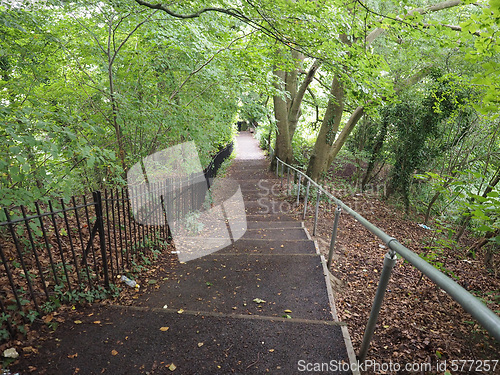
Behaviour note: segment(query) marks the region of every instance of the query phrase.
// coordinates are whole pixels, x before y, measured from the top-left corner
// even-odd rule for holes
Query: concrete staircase
[[[138,373],[161,374],[169,373],[190,374],[280,374],[315,373],[327,370],[331,373],[351,373],[348,364],[355,360],[345,324],[338,321],[325,263],[302,223],[281,210],[270,210],[269,207],[286,207],[273,193],[272,186],[279,183],[268,170],[269,164],[249,134],[241,134],[238,139],[239,157],[233,161],[228,174],[241,185],[247,217],[247,230],[242,238],[220,251],[179,265],[161,283],[156,291],[139,298],[134,306],[112,306],[93,312],[88,322],[70,327],[62,331],[57,341],[48,343],[41,349],[42,359],[58,368],[54,373],[70,374],[77,368],[84,374],[95,373],[129,374]],[[102,324],[89,324],[97,320]]]

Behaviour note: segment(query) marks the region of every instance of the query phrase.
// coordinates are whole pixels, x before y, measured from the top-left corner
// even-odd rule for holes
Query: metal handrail
[[[389,249],[384,259],[384,266],[382,271],[361,347],[358,356],[360,362],[365,360],[375,327],[382,302],[392,269],[397,259],[395,254],[398,254],[428,277],[437,285],[445,291],[482,325],[496,340],[500,341],[500,317],[491,310],[480,300],[443,273],[427,262],[418,255],[404,246],[395,239],[370,222],[339,199],[335,197],[301,171],[276,157],[276,171],[279,171],[279,163],[296,172],[310,183],[315,186],[319,195],[324,194],[334,201],[337,205],[336,220],[338,220],[339,208],[348,213],[368,230],[383,241]],[[336,224],[335,222],[329,258],[333,253],[334,238],[336,235]],[[314,218],[316,227],[317,213]]]

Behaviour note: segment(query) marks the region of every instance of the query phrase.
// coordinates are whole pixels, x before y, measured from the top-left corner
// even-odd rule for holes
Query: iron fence
[[[222,150],[218,152],[212,160],[204,171],[205,176],[210,187],[210,179],[213,179],[216,175],[222,164],[232,153],[234,148],[234,142],[230,142],[229,144],[225,146]]]
[[[33,322],[37,318],[55,309],[63,302],[77,302],[86,298],[90,303],[93,299],[105,296],[110,291],[114,278],[124,271],[132,271],[150,252],[158,250],[162,241],[167,239],[167,229],[165,225],[148,226],[138,223],[131,215],[128,191],[124,189],[115,189],[94,192],[91,198],[87,196],[72,197],[68,200],[50,201],[46,204],[34,203],[32,207],[21,206],[3,210],[4,221],[0,223],[0,261],[5,273],[0,273],[0,338],[5,339],[24,329],[24,324]]]
[[[114,281],[121,273],[139,271],[151,258],[162,250],[171,237],[167,217],[174,221],[180,219],[195,207],[201,207],[205,200],[206,182],[215,176],[223,161],[231,154],[233,147],[232,142],[220,151],[202,173],[175,180],[170,179],[156,183],[94,192],[91,196],[74,196],[67,200],[61,199],[43,204],[36,202],[29,206],[19,206],[0,210],[0,342],[25,331],[25,325],[55,310],[64,302],[75,303],[84,300],[89,302],[105,298],[115,291]],[[201,188],[199,184],[205,184],[205,189]]]

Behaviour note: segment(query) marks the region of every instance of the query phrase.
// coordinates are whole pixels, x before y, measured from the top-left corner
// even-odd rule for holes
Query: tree
[[[301,115],[301,107],[306,91],[312,80],[320,64],[316,59],[312,64],[301,83],[299,85],[299,67],[289,71],[275,69],[273,73],[277,78],[275,85],[276,89],[281,95],[276,94],[273,98],[275,116],[277,123],[276,145],[275,150],[275,156],[288,163],[293,161],[292,139],[297,128],[297,124]],[[300,55],[297,51],[291,51],[291,57],[298,63],[304,61],[304,56]]]
[[[364,14],[366,22],[353,22],[351,32],[347,35],[340,35],[338,39],[342,41],[339,45],[344,48],[344,53],[339,55],[348,56],[347,61],[336,61],[335,64],[344,64],[348,72],[341,72],[338,68],[336,79],[333,84],[329,108],[335,108],[340,112],[345,105],[344,101],[353,102],[350,106],[355,108],[339,134],[336,122],[340,121],[337,115],[333,121],[327,121],[326,115],[321,128],[308,168],[308,174],[314,179],[318,179],[322,173],[328,168],[342,147],[364,113],[380,103],[393,97],[394,93],[409,85],[417,84],[424,75],[428,67],[418,67],[416,72],[408,71],[402,73],[408,77],[402,84],[398,81],[401,77],[401,73],[391,82],[383,77],[391,69],[384,63],[389,56],[380,55],[375,52],[384,53],[384,49],[374,42],[382,36],[385,36],[384,45],[390,44],[390,40],[395,40],[394,44],[411,43],[412,38],[419,37],[434,38],[444,30],[455,32],[461,28],[427,19],[431,13],[468,5],[459,1],[447,1],[421,8],[416,8],[398,17],[388,12],[384,15],[360,2],[356,2],[347,10],[349,14]],[[391,53],[392,49],[386,48],[385,53]],[[449,42],[454,44],[455,38]],[[358,89],[352,84],[359,85]],[[425,34],[421,31],[425,29]]]
[[[108,185],[123,184],[124,170],[144,156],[169,145],[188,140],[196,141],[203,164],[207,164],[213,154],[232,138],[234,120],[238,109],[236,97],[230,94],[241,90],[237,75],[239,68],[231,57],[231,48],[245,39],[247,34],[234,27],[235,20],[209,15],[202,22],[192,21],[176,24],[154,11],[139,7],[132,1],[118,4],[110,2],[60,4],[44,7],[28,12],[19,9],[7,12],[0,8],[0,27],[3,35],[1,61],[1,126],[0,200],[3,207],[53,196],[69,195]]]

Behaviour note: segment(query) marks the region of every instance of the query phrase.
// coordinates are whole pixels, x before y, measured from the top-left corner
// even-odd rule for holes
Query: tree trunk
[[[317,181],[323,172],[326,172],[327,170],[353,130],[358,122],[364,114],[364,107],[359,106],[352,114],[346,124],[333,144],[329,144],[326,136],[327,132],[326,132],[324,137],[320,138],[319,135],[308,167],[308,174],[313,180]]]
[[[437,191],[433,197],[431,199],[427,207],[427,208],[424,220],[424,225],[428,225],[427,224],[430,218],[431,210],[433,206],[441,194],[441,192]],[[454,181],[453,178],[457,173],[457,170],[454,170],[451,175],[443,185],[442,189],[444,189],[448,188],[450,184]]]
[[[328,103],[324,118],[313,150],[309,162],[306,174],[317,182],[321,175],[327,168],[326,163],[328,159],[328,154],[330,149],[333,145],[338,131],[342,116],[344,105],[344,92],[341,84],[337,77],[334,77],[330,91],[331,97]]]
[[[335,141],[329,154],[327,162],[327,167],[329,167],[338,153],[345,143],[348,137],[354,129],[357,124],[364,114],[364,107],[359,105],[351,115],[349,119],[336,140]]]
[[[345,143],[348,137],[352,132],[357,124],[364,114],[365,106],[359,106],[354,111],[339,135],[333,144],[328,144],[326,134],[329,134],[329,123],[323,121],[308,167],[308,174],[312,179],[317,180],[324,171],[325,173]],[[330,107],[334,109],[335,115],[335,121],[340,124],[343,108],[343,89],[336,76],[333,83],[331,92],[333,97],[330,99],[325,116],[325,120],[329,117],[328,112]],[[396,94],[404,88],[416,84],[430,72],[430,67],[426,67],[403,82],[395,89]],[[372,104],[370,100],[367,105]],[[335,139],[335,133],[332,138]]]
[[[375,162],[376,162],[383,146],[387,133],[389,123],[385,120],[383,120],[380,131],[377,137],[367,168],[366,173],[362,181],[361,186],[362,191],[364,191],[365,187],[369,180],[372,172],[375,166]]]
[[[474,245],[469,248],[467,252],[469,256],[475,255],[481,248],[489,242],[491,238],[498,236],[500,234],[500,230],[496,230],[495,232],[487,232],[484,236],[484,237],[474,243]]]
[[[114,43],[114,37],[113,22],[113,16],[111,16],[109,20],[108,29],[107,54],[108,62],[108,66],[109,92],[112,115],[111,117],[112,125],[114,128],[117,142],[118,152],[118,156],[122,166],[125,179],[127,171],[125,159],[125,150],[123,140],[123,134],[122,129],[118,121],[118,107],[116,101],[114,85],[114,81],[113,70],[114,59],[118,51],[112,52],[112,43]]]
[[[301,115],[301,105],[305,94],[309,86],[312,81],[314,76],[320,65],[319,60],[315,60],[306,75],[299,88],[297,89],[298,78],[297,75],[298,71],[296,71],[292,74],[290,74],[291,79],[290,86],[295,92],[290,91],[291,98],[288,115],[289,129],[290,142],[291,142],[295,133],[297,126],[299,120]]]
[[[123,140],[123,133],[120,125],[118,122],[118,110],[115,97],[114,86],[113,79],[112,66],[109,66],[109,80],[110,100],[112,112],[112,124],[115,130],[116,140],[117,138],[118,154],[125,176],[127,171],[125,159],[125,150]]]
[[[277,130],[276,139],[275,156],[287,163],[293,163],[293,157],[292,140],[299,120],[301,115],[301,105],[306,91],[320,65],[319,61],[315,60],[306,75],[299,88],[298,85],[298,70],[287,72],[276,70],[273,72],[280,80],[274,84],[277,90],[286,94],[286,100],[281,96],[275,95],[273,98],[275,117],[277,121]],[[298,61],[303,60],[305,58],[297,52],[293,51],[291,56]]]
[[[291,138],[289,132],[288,113],[287,102],[280,96],[275,95],[273,98],[275,116],[277,123],[277,129],[275,151],[275,156],[287,163],[291,162],[293,155],[291,143]],[[275,71],[274,73],[281,81],[274,84],[278,90],[283,91],[286,89],[286,73],[282,71]]]

